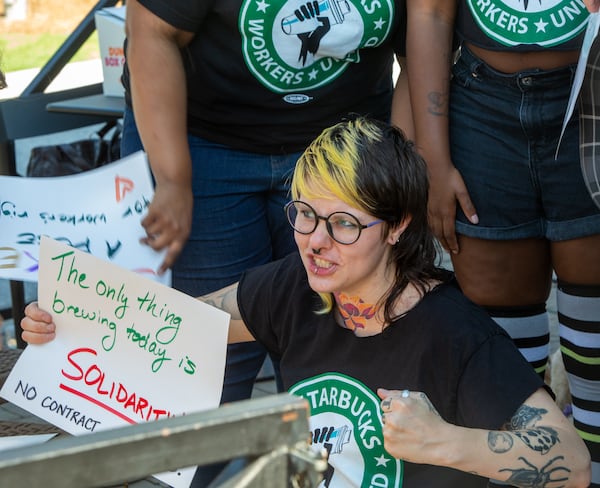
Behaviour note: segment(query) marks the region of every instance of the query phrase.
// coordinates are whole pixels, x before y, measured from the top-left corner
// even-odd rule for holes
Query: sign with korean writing
[[[229,317],[225,312],[156,282],[46,237],[41,237],[38,294],[40,307],[51,313],[56,326],[56,339],[44,345],[29,345],[21,355],[0,392],[2,397],[72,434],[81,434],[124,425],[181,415],[219,406],[222,391]],[[159,477],[174,486],[186,486],[181,473],[168,473]]]
[[[153,185],[146,157],[142,151],[108,165],[89,171],[74,175],[46,178],[31,178],[0,176],[0,278],[27,281],[37,281],[40,237],[46,235],[66,244],[147,276],[164,284],[170,284],[170,272],[160,276],[156,273],[164,257],[164,252],[156,252],[139,241],[146,235],[140,223],[153,196]]]

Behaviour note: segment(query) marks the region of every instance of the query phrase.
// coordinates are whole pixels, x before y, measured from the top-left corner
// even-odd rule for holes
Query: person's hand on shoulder
[[[22,339],[29,344],[43,344],[52,341],[55,337],[55,333],[56,327],[50,314],[39,307],[37,302],[31,302],[25,309],[25,316],[21,321],[21,326],[23,330],[22,335]]]

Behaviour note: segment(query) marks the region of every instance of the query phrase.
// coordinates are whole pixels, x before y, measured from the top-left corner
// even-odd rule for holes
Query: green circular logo
[[[357,481],[360,480],[360,487],[369,488],[377,487],[386,488],[398,488],[402,486],[403,462],[394,458],[384,449],[380,403],[378,397],[360,382],[350,377],[337,373],[327,373],[300,382],[290,389],[290,393],[301,396],[309,402],[310,412],[311,443],[316,449],[327,449],[329,468],[325,474],[325,486],[333,485],[343,487],[357,486]]]
[[[240,10],[239,27],[242,38],[243,55],[248,68],[262,84],[277,93],[290,93],[314,89],[330,82],[339,76],[350,64],[360,61],[360,49],[378,46],[384,41],[390,32],[394,11],[392,0],[292,0],[285,2],[262,0],[244,0]],[[304,103],[309,97],[297,95],[290,98],[289,103]]]
[[[549,47],[561,44],[577,35],[585,28],[589,15],[582,0],[466,0],[473,16],[479,26],[489,37],[506,46],[513,46],[521,44],[536,44],[542,46]]]

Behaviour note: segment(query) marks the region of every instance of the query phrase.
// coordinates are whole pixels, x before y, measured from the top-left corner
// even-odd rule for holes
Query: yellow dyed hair
[[[367,119],[359,118],[354,120],[338,124],[324,130],[310,145],[301,156],[296,165],[291,186],[291,192],[293,200],[305,198],[320,198],[325,194],[332,194],[338,199],[355,208],[359,208],[368,212],[374,203],[366,200],[364,195],[359,191],[358,178],[358,168],[360,164],[364,164],[360,149],[361,144],[377,142],[382,141],[382,130]],[[333,309],[334,299],[331,293],[319,293],[324,306],[316,313],[323,314],[329,313]]]
[[[309,198],[319,198],[326,193],[330,193],[340,200],[351,206],[368,211],[374,202],[367,202],[359,191],[359,186],[357,181],[358,167],[362,162],[360,147],[361,143],[378,142],[382,139],[381,129],[367,120],[360,118],[349,122],[338,124],[324,130],[310,145],[297,162],[291,186],[291,192],[293,199]]]

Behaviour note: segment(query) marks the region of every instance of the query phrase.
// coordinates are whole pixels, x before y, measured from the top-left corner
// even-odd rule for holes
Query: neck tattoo
[[[343,321],[343,325],[348,329],[353,330],[365,328],[367,320],[371,319],[377,313],[377,308],[375,305],[365,303],[360,297],[356,296],[351,297],[343,293],[334,293],[340,314]]]

